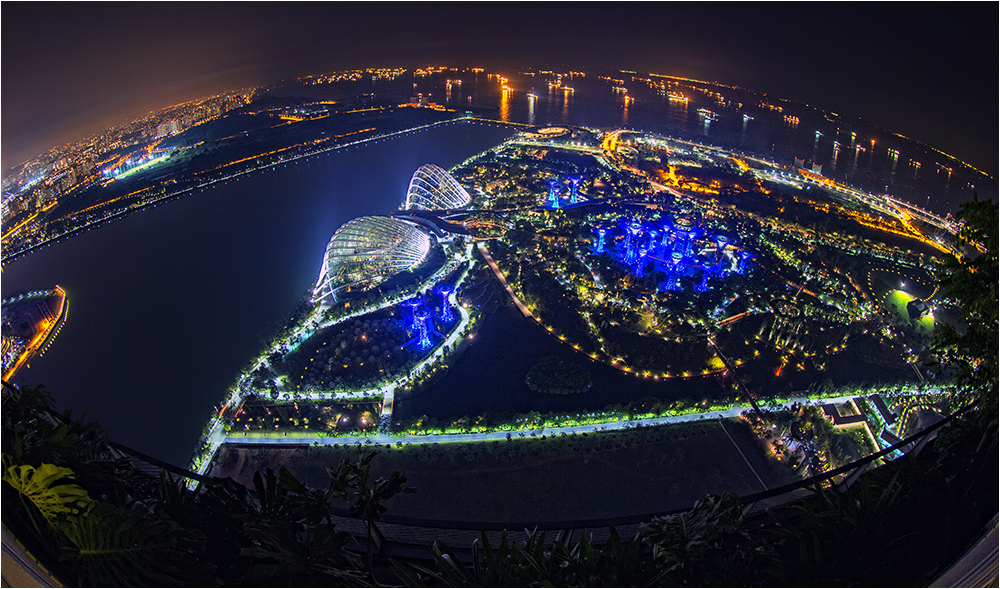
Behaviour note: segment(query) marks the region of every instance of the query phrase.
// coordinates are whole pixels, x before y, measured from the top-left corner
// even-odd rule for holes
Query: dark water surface
[[[654,380],[636,377],[591,359],[557,339],[534,321],[524,317],[513,306],[499,307],[495,314],[486,316],[473,342],[447,373],[425,391],[406,399],[397,398],[394,407],[394,418],[398,421],[426,415],[439,419],[453,419],[465,416],[475,417],[488,411],[523,413],[530,412],[578,412],[599,411],[612,404],[624,404],[654,397],[670,400],[682,398],[699,400],[716,398],[725,393],[720,381],[714,376],[685,379]],[[549,356],[557,356],[590,374],[592,387],[584,393],[565,395],[536,393],[527,387],[525,378],[529,370],[541,359]]]
[[[463,72],[463,85],[451,88],[450,105],[479,104],[500,105],[494,118],[543,125],[569,124],[596,127],[621,127],[654,132],[740,150],[792,165],[794,158],[821,165],[823,175],[877,193],[889,193],[939,214],[956,213],[959,204],[970,200],[974,189],[983,198],[997,198],[997,182],[930,147],[856,119],[849,119],[805,105],[739,88],[683,82],[661,91],[648,85],[642,78],[664,83],[668,80],[641,73],[614,72],[609,75],[622,81],[632,100],[626,104],[625,94],[612,90],[614,84],[591,73],[584,77],[563,78],[562,83],[575,89],[572,93],[550,88],[542,76],[513,75],[508,82],[511,92],[503,93],[499,82],[480,73],[477,78]],[[432,77],[417,80],[416,89],[442,102],[447,86]],[[669,91],[686,95],[687,103],[670,99]],[[708,121],[698,109],[711,111],[713,119]],[[374,85],[373,91],[386,91],[391,88]],[[410,84],[408,79],[392,84]],[[538,97],[531,101],[529,92]]]
[[[202,427],[243,366],[261,350],[267,331],[289,316],[302,295],[313,286],[327,242],[336,228],[355,216],[390,213],[402,202],[412,172],[425,162],[450,167],[506,138],[512,132],[505,126],[459,122],[323,156],[268,172],[255,174],[184,199],[173,201],[55,244],[3,267],[2,293],[59,285],[67,291],[70,304],[66,323],[47,354],[17,375],[17,383],[45,384],[61,408],[88,409],[88,418],[99,420],[114,440],[178,464],[185,464]]]

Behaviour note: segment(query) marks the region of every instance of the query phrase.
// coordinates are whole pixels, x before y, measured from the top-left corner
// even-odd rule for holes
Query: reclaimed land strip
[[[544,521],[615,517],[688,507],[706,494],[732,491],[742,495],[758,492],[762,482],[771,488],[797,479],[791,470],[767,459],[759,442],[745,445],[742,452],[734,446],[735,442],[710,421],[655,428],[638,428],[609,432],[502,440],[473,444],[369,445],[366,449],[380,449],[374,464],[374,476],[385,476],[394,471],[405,472],[416,493],[394,497],[389,509],[393,515],[455,521]],[[257,469],[286,467],[307,484],[314,487],[326,486],[326,467],[336,467],[342,458],[356,459],[357,449],[351,446],[264,446],[224,443],[214,463],[211,474],[249,483]],[[742,439],[754,440],[746,424],[738,420],[729,420],[729,425]],[[757,466],[749,468],[745,451]]]

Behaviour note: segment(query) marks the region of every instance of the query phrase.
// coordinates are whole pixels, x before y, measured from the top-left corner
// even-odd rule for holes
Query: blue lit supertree
[[[713,239],[717,245],[717,259],[711,270],[712,273],[715,277],[720,278],[726,274],[727,267],[726,263],[728,259],[725,253],[725,249],[729,244],[729,240],[726,236],[720,235],[716,235]]]
[[[649,231],[650,237],[650,241],[648,247],[649,251],[655,251],[658,244],[656,239],[660,232],[659,229],[654,228]]]
[[[679,269],[680,263],[683,258],[683,254],[675,251],[670,255],[666,281],[667,290],[675,291],[680,289],[679,282]]]
[[[452,322],[454,319],[449,299],[450,294],[455,290],[453,285],[446,283],[442,283],[435,288],[442,297],[441,310],[440,317],[443,322],[448,323]]]
[[[661,245],[669,251],[671,246],[670,245],[671,240],[675,238],[675,236],[672,231],[668,228],[664,228],[662,242],[661,240]]]
[[[706,292],[708,288],[707,286],[708,280],[710,273],[709,269],[703,267],[702,279],[699,284],[695,286],[695,291],[701,293]]]
[[[628,235],[626,239],[626,253],[623,260],[626,265],[632,265],[636,260],[637,251],[636,250],[638,237],[641,232],[641,224],[637,220],[628,225],[627,230]]]
[[[739,252],[740,259],[738,268],[736,273],[744,274],[749,259],[753,257],[752,253],[746,250],[741,249]]]
[[[417,309],[422,303],[421,299],[418,295],[417,297],[413,297],[402,302],[404,306],[409,308],[411,317],[410,328],[412,329],[416,329],[416,324],[415,313]]]
[[[568,177],[567,179],[571,182],[570,204],[576,204],[578,201],[578,184],[584,179],[581,177]]]
[[[559,194],[561,190],[561,186],[559,186],[559,180],[548,180],[548,182],[550,189],[548,200],[550,206],[555,209],[559,209]]]
[[[608,232],[607,228],[600,227],[593,230],[598,234],[598,240],[596,246],[595,253],[599,254],[604,253],[605,240],[605,236]]]
[[[721,278],[725,276],[728,272],[729,264],[727,263],[729,260],[725,254],[719,254],[717,263],[713,266],[713,272],[715,276]]]
[[[683,255],[690,255],[692,251],[693,240],[695,236],[695,231],[690,229],[675,229],[676,237],[674,251],[680,252]]]
[[[418,345],[421,349],[426,350],[431,347],[431,342],[429,338],[427,322],[430,316],[430,312],[425,308],[421,307],[414,311],[414,319],[419,336]]]
[[[644,246],[640,248],[639,253],[634,265],[633,269],[633,273],[636,278],[641,278],[643,275],[643,269],[645,258],[648,253],[648,249]]]

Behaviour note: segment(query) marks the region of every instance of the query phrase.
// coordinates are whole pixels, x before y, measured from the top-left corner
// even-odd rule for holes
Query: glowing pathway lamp
[[[441,312],[440,316],[442,321],[449,323],[454,320],[454,316],[452,312],[449,300],[449,296],[454,290],[454,286],[450,284],[444,283],[437,286],[436,290],[442,295]]]
[[[558,180],[548,180],[548,182],[550,189],[548,200],[550,206],[555,209],[559,209],[559,201],[558,197],[561,190],[561,186],[558,186],[559,182]]]
[[[571,183],[570,204],[577,204],[578,200],[578,187],[579,183],[584,179],[580,177],[569,177],[568,179]]]
[[[606,228],[598,228],[594,230],[598,234],[598,239],[595,252],[599,254],[604,253],[605,237],[608,231]]]
[[[431,346],[431,342],[428,335],[427,321],[431,313],[425,308],[422,307],[415,310],[413,315],[415,324],[419,333],[418,345],[420,349],[425,350],[429,349]]]

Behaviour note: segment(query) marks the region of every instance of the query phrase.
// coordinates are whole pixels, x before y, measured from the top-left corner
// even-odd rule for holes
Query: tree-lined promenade
[[[275,445],[307,445],[330,446],[349,445],[423,444],[485,442],[517,438],[529,438],[625,430],[636,428],[661,426],[698,421],[737,418],[751,407],[736,404],[728,408],[710,408],[661,417],[630,419],[626,417],[614,420],[608,415],[594,422],[563,426],[523,427],[519,429],[512,426],[494,431],[465,433],[431,433],[421,434],[405,433],[391,434],[384,431],[372,436],[314,434],[310,435],[294,435],[253,432],[233,433],[220,439],[220,443]],[[786,409],[796,405],[840,405],[865,395],[865,391],[831,397],[811,396],[794,397],[769,404],[765,409],[772,410]],[[905,395],[935,395],[944,394],[944,389],[936,388],[923,391],[906,391],[899,394]],[[579,421],[589,421],[585,415],[581,415]]]

